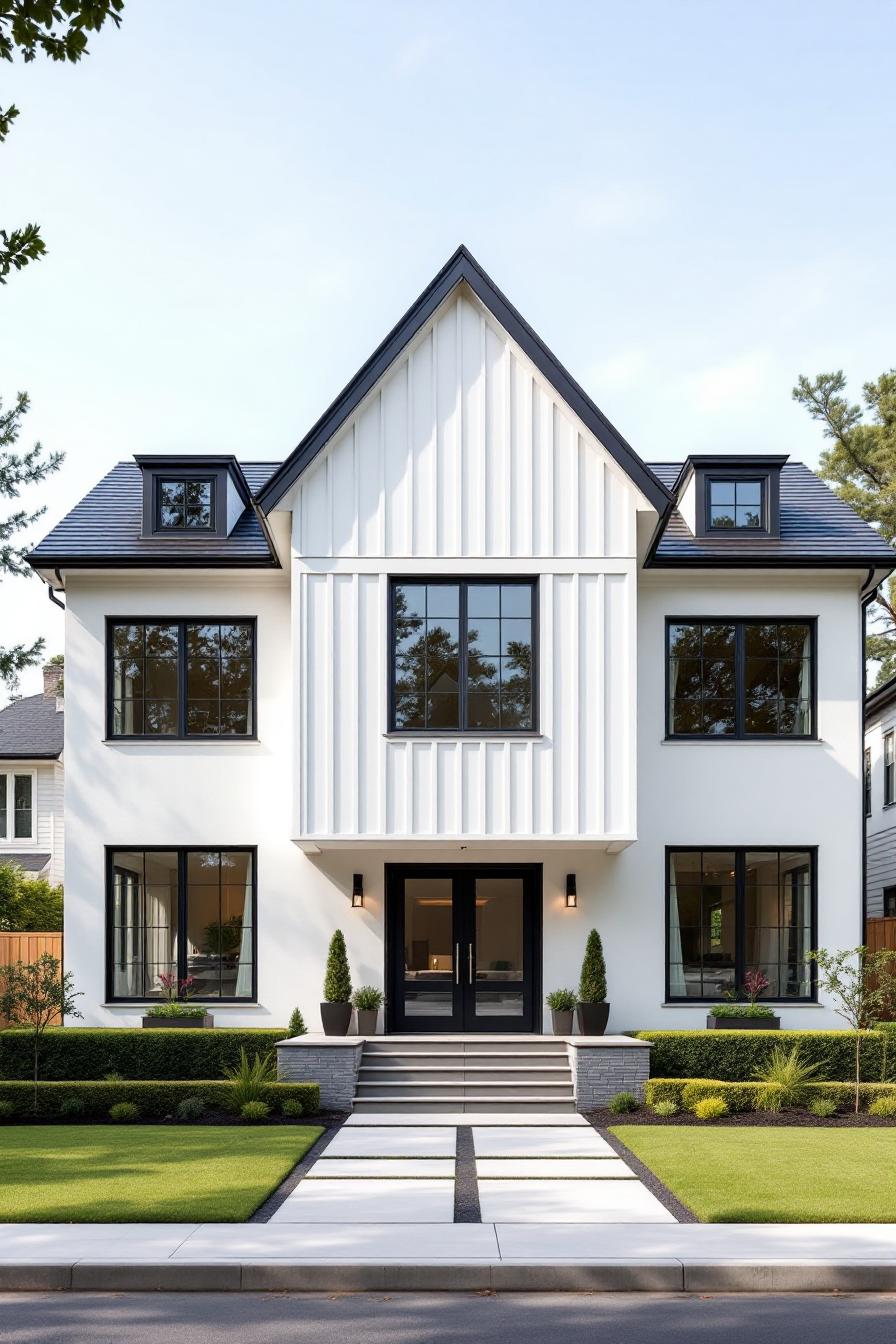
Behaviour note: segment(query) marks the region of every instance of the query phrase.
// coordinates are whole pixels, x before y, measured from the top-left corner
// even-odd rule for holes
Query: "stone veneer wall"
[[[611,1043],[610,1039],[601,1044],[578,1045],[569,1039],[567,1046],[573,1081],[576,1111],[585,1112],[605,1107],[614,1095],[622,1091],[630,1092],[642,1100],[649,1073],[650,1051],[643,1048],[644,1043],[623,1038],[625,1043]]]
[[[302,1038],[296,1038],[294,1042],[282,1042],[277,1045],[277,1063],[278,1081],[285,1082],[311,1081],[319,1083],[322,1110],[351,1111],[354,1098],[363,1044],[363,1040],[346,1042],[344,1038],[337,1038],[339,1043],[328,1044],[323,1040],[302,1044]]]

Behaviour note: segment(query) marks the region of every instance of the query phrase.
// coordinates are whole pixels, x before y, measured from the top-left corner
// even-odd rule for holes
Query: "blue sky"
[[[121,31],[103,31],[80,66],[5,66],[1,101],[16,101],[22,115],[0,154],[3,227],[39,220],[50,254],[0,290],[0,396],[27,388],[34,402],[25,434],[69,455],[61,473],[38,492],[51,524],[116,461],[138,452],[192,450],[281,459],[462,240],[644,458],[676,458],[689,451],[783,451],[814,464],[821,442],[818,430],[789,399],[796,375],[844,366],[854,392],[894,362],[893,224],[896,208],[893,3],[660,3],[398,2],[128,0]],[[5,579],[0,592],[2,642],[46,635],[49,653],[62,648],[62,620],[36,581]],[[33,672],[21,680],[24,694],[38,688]]]

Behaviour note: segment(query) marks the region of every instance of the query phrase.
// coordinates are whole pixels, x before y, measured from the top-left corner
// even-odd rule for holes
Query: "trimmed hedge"
[[[662,1101],[671,1101],[681,1109],[688,1110],[697,1102],[708,1097],[722,1097],[731,1113],[752,1111],[765,1085],[759,1082],[736,1082],[699,1078],[650,1078],[645,1087],[645,1100],[650,1106]],[[851,1109],[854,1104],[854,1084],[843,1082],[817,1082],[807,1084],[807,1102],[822,1098],[834,1101],[839,1106]],[[860,1084],[860,1106],[867,1107],[874,1100],[882,1096],[896,1097],[896,1086],[878,1082]]]
[[[140,1028],[63,1028],[49,1028],[44,1037],[40,1054],[40,1077],[44,1080],[101,1080],[107,1074],[115,1071],[127,1079],[167,1080],[190,1079],[206,1080],[221,1077],[223,1066],[239,1066],[240,1048],[245,1047],[250,1059],[255,1052],[265,1056],[287,1033],[285,1028],[144,1029]],[[0,1080],[25,1080],[33,1076],[32,1038],[29,1032],[19,1029],[0,1030]]]
[[[174,1081],[76,1082],[46,1082],[38,1084],[37,1115],[46,1118],[66,1118],[61,1109],[63,1101],[76,1097],[84,1102],[83,1117],[107,1117],[111,1107],[124,1102],[137,1105],[141,1118],[164,1118],[175,1115],[178,1104],[188,1097],[200,1097],[210,1109],[238,1111],[233,1098],[234,1084],[225,1081],[193,1080]],[[283,1102],[288,1100],[300,1102],[304,1115],[319,1111],[320,1099],[319,1086],[315,1083],[276,1083],[262,1087],[262,1098],[275,1113],[280,1113]],[[7,1102],[13,1107],[8,1119],[34,1118],[34,1084],[18,1082],[0,1082],[0,1103]]]
[[[652,1042],[650,1072],[656,1078],[709,1078],[732,1082],[752,1080],[756,1069],[767,1064],[776,1046],[788,1050],[798,1045],[802,1063],[819,1065],[819,1078],[847,1082],[855,1075],[855,1034],[849,1031],[713,1030],[643,1031],[632,1033],[635,1038]],[[879,1029],[863,1033],[861,1056],[862,1079],[868,1083],[896,1080],[896,1037],[891,1030]]]

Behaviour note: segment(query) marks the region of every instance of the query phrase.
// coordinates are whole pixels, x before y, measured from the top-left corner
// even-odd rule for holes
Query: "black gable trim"
[[[670,506],[672,495],[615,429],[462,244],[260,492],[257,501],[264,511],[274,508],[294,482],[340,428],[397,357],[457,285],[465,281],[478,298],[610,454],[657,511],[663,514]]]

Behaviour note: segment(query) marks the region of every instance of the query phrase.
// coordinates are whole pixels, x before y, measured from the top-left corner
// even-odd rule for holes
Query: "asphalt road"
[[[0,1342],[7,1344],[158,1344],[166,1339],[182,1344],[415,1344],[446,1344],[461,1340],[484,1344],[543,1344],[551,1338],[569,1344],[729,1344],[735,1339],[755,1344],[891,1344],[896,1338],[896,1295],[757,1295],[715,1296],[599,1294],[589,1295],[370,1294],[348,1295],[252,1294],[81,1294],[61,1293],[0,1295]]]

